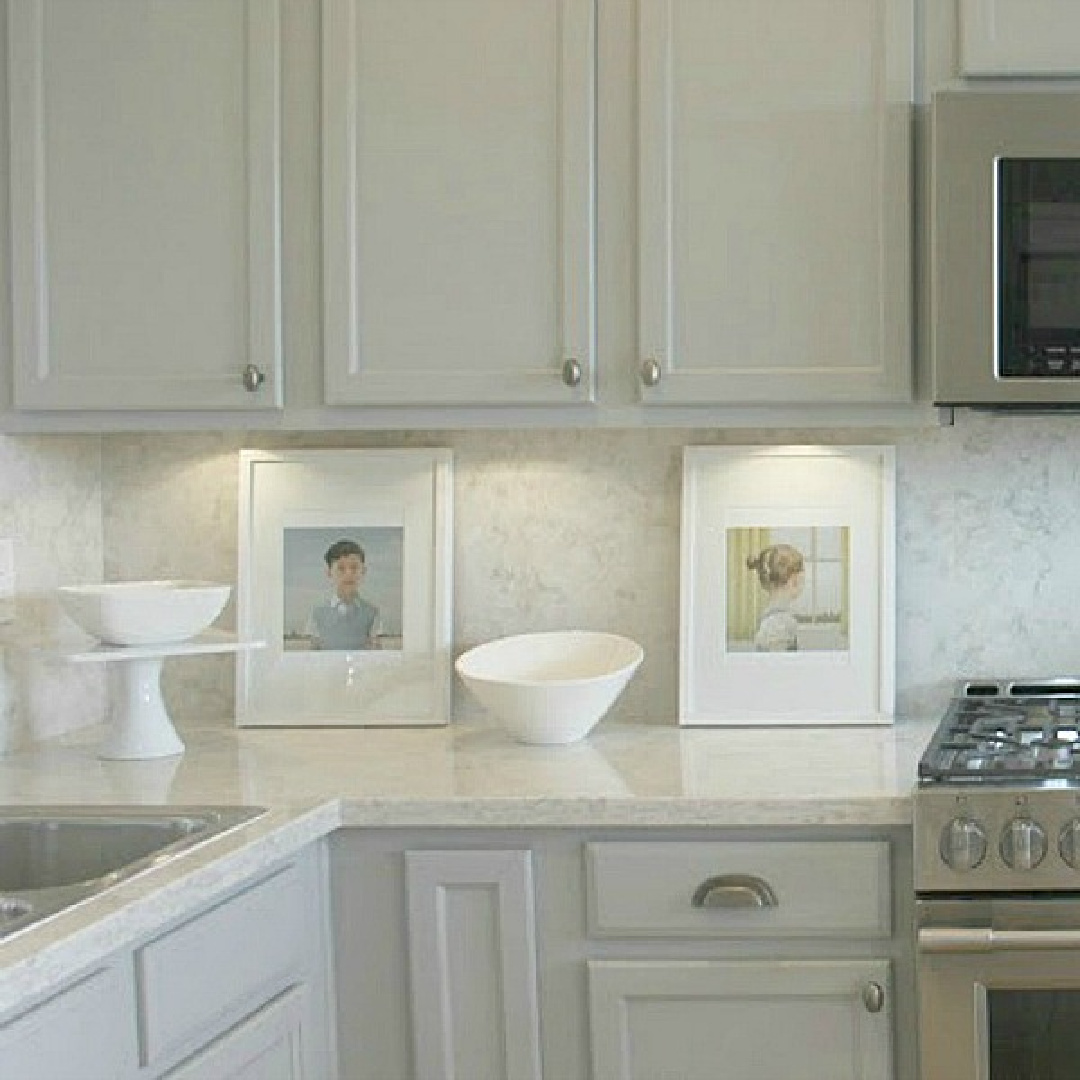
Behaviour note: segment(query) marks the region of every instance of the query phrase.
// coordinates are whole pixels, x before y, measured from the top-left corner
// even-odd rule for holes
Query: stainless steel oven
[[[914,813],[917,955],[921,1080],[1076,1080],[1080,1075],[1080,683],[1073,680],[977,682],[962,686],[920,761]]]
[[[1037,898],[969,898],[941,901],[918,901],[917,909],[922,1080],[1075,1080],[1080,1074],[1080,897],[1045,896]]]

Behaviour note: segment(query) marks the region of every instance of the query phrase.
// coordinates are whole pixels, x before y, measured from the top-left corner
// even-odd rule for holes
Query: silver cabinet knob
[[[881,985],[875,982],[869,982],[863,987],[862,994],[862,998],[864,1006],[869,1013],[878,1013],[882,1011],[885,1005],[885,990]]]
[[[654,357],[650,357],[642,364],[641,371],[641,377],[643,384],[647,387],[654,387],[658,385],[662,376],[662,369],[658,360]]]
[[[243,368],[242,377],[243,387],[250,392],[255,392],[262,386],[265,381],[265,376],[255,364],[250,363]]]
[[[580,385],[583,375],[582,364],[574,357],[567,357],[564,362],[561,370],[562,380],[567,387],[574,388]]]

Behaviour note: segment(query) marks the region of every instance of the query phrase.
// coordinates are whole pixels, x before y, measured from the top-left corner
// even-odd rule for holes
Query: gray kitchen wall
[[[1080,674],[1080,417],[1012,417],[960,412],[955,427],[885,430],[770,432],[683,430],[384,433],[265,436],[246,433],[113,435],[97,438],[68,437],[0,439],[0,482],[9,500],[0,516],[17,533],[20,619],[40,628],[53,622],[48,589],[58,582],[188,575],[236,582],[238,450],[242,447],[447,446],[454,450],[454,651],[506,633],[572,627],[614,630],[641,641],[647,658],[613,715],[624,720],[674,724],[677,714],[679,522],[682,447],[696,443],[893,443],[897,448],[897,688],[901,716],[939,711],[955,678],[980,675]],[[167,662],[165,690],[177,718],[230,718],[233,662],[226,656]],[[90,697],[68,712],[73,727],[86,722],[101,701]],[[477,709],[458,686],[455,715],[475,718]]]

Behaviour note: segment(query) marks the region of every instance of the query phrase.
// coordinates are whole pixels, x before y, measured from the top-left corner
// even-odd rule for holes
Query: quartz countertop
[[[177,805],[236,804],[266,806],[266,815],[0,943],[0,1014],[43,994],[69,975],[182,916],[208,898],[341,826],[417,827],[902,826],[909,824],[917,761],[937,722],[908,720],[886,727],[680,729],[673,725],[602,725],[581,743],[559,747],[522,746],[495,729],[455,725],[438,729],[238,729],[219,724],[179,729],[187,750],[178,757],[145,761],[104,761],[95,752],[104,732],[90,729],[0,757],[0,805],[73,804]]]

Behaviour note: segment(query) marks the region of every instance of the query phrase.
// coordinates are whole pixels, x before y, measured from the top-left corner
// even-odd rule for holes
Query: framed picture
[[[686,725],[806,725],[891,723],[894,706],[894,568],[895,450],[888,446],[783,447],[689,447],[684,450],[680,624],[680,723]]]
[[[451,455],[449,450],[353,450],[241,451],[240,459],[238,623],[241,637],[266,640],[267,648],[238,658],[237,721],[241,726],[364,726],[443,725],[449,721],[452,672]]]

